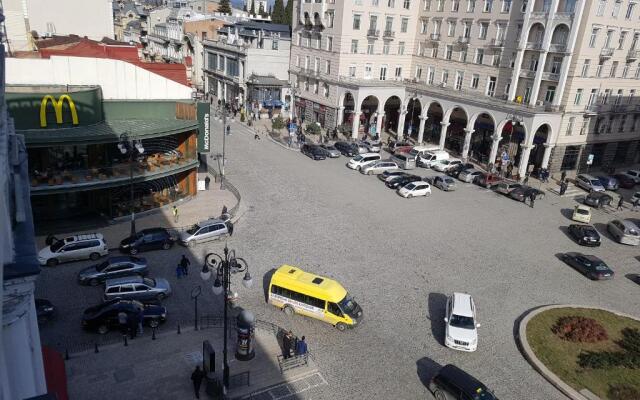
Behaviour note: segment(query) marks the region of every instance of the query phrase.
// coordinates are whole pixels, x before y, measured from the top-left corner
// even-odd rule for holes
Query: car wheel
[[[434,391],[434,396],[436,400],[447,400],[445,395],[440,389],[436,389],[435,393]]]
[[[151,328],[156,328],[158,327],[160,323],[158,319],[151,319],[148,324]]]
[[[130,250],[130,254],[133,255],[139,254],[138,253],[138,249],[133,247]]]
[[[344,323],[340,322],[335,325],[336,329],[337,329],[342,332],[346,330],[347,326]]]
[[[89,283],[90,286],[96,286],[100,284],[98,283],[100,283],[98,279],[94,278],[90,280]]]
[[[192,240],[188,242],[187,247],[191,248],[195,247],[196,243],[195,240]]]
[[[95,253],[91,253],[89,257],[91,259],[89,260],[95,261],[99,259],[101,254],[93,252]]]
[[[59,263],[57,259],[56,258],[52,258],[47,260],[46,265],[50,267],[55,267]]]
[[[413,196],[413,194],[409,194],[408,193],[407,198],[412,198]]]
[[[295,314],[295,310],[291,306],[287,305],[285,305],[283,309],[284,313],[287,315],[291,316]]]
[[[107,326],[103,324],[98,327],[97,332],[102,335],[107,334],[109,330]]]
[[[169,242],[165,242],[164,244],[163,242],[162,249],[165,250],[169,250],[171,248],[171,244]]]
[[[373,171],[368,171],[367,175],[372,175],[373,173]]]
[[[160,301],[164,300],[166,298],[166,294],[162,293],[161,293],[156,296],[156,298],[159,302]]]

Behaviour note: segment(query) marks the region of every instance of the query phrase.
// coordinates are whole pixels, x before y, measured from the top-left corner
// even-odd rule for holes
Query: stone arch
[[[417,141],[418,135],[418,131],[420,123],[420,117],[422,113],[422,103],[418,97],[412,97],[403,109],[406,110],[405,120],[404,127],[404,134],[408,137],[414,137]]]
[[[469,119],[468,127],[474,130],[472,134],[469,146],[469,157],[483,164],[487,164],[493,161],[488,159],[490,157],[493,140],[496,130],[496,121],[494,116],[488,111],[484,111],[477,113]]]
[[[551,40],[551,44],[562,45],[566,45],[568,41],[570,30],[569,26],[565,23],[558,23],[553,27],[553,31]]]
[[[443,121],[444,113],[444,109],[441,103],[432,99],[431,101],[425,101],[424,114],[427,119],[425,125],[423,136],[423,140],[428,143],[436,144],[440,144],[440,138],[442,134],[442,127],[441,122]]]
[[[377,96],[370,94],[363,98],[360,104],[361,120],[361,125],[366,133],[371,134],[375,133],[376,121],[380,107],[380,102]]]
[[[356,99],[352,92],[346,90],[342,95],[339,102],[340,107],[343,107],[341,122],[342,130],[345,131],[345,130],[350,131],[353,118],[355,110]]]
[[[444,120],[449,122],[446,132],[444,147],[450,151],[455,153],[462,154],[463,150],[465,133],[469,120],[469,114],[467,110],[461,106],[457,105],[449,109],[445,115],[445,119]]]
[[[509,164],[513,167],[520,164],[519,163],[522,152],[522,144],[527,142],[524,140],[527,139],[527,130],[525,125],[517,122],[515,123],[511,120],[505,120],[500,123],[498,131],[500,136],[496,165],[502,165],[502,168],[506,168],[507,165],[501,161],[506,154]],[[514,169],[513,174],[517,173]]]
[[[463,111],[468,122],[469,119],[469,115],[471,115],[465,107],[459,104],[455,104],[447,110],[446,114],[445,112],[444,120],[449,120],[454,110],[459,109]]]
[[[550,142],[553,133],[551,126],[547,123],[542,123],[534,130],[532,130],[532,138],[530,144],[533,146],[530,153],[528,164],[533,164],[534,166],[533,172],[536,174],[541,167],[546,147]]]
[[[393,95],[385,99],[383,108],[385,113],[383,126],[383,130],[388,131],[390,130],[397,132],[402,103],[402,101],[399,96]]]
[[[540,22],[536,22],[531,25],[528,32],[527,41],[529,43],[542,43],[544,39],[545,31],[545,26]]]

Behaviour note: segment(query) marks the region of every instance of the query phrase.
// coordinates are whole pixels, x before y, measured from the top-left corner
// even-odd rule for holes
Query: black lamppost
[[[227,314],[228,312],[228,303],[232,294],[231,289],[230,274],[235,274],[241,272],[245,272],[243,279],[243,285],[248,288],[252,287],[253,282],[250,274],[247,262],[242,258],[236,257],[235,250],[229,250],[225,244],[224,253],[224,258],[216,253],[209,253],[205,255],[203,266],[200,274],[202,279],[206,281],[210,279],[214,269],[216,272],[216,278],[212,287],[212,290],[216,296],[224,293],[223,330],[224,330],[223,349],[223,387],[225,394],[229,386],[229,372],[227,352],[228,322]]]
[[[124,133],[119,136],[119,141],[117,145],[118,148],[123,155],[129,155],[130,189],[130,203],[131,225],[131,236],[135,236],[136,232],[135,224],[134,201],[133,165],[137,155],[145,153],[141,140],[134,140],[130,138],[127,133]]]

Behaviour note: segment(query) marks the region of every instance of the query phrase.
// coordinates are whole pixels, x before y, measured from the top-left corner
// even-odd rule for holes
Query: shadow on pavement
[[[420,380],[424,386],[428,388],[430,382],[442,367],[442,365],[427,357],[423,357],[416,362],[417,374]]]
[[[603,223],[595,223],[593,224],[597,231],[600,233],[601,237],[605,237],[610,240],[614,242],[617,242],[614,237],[610,234],[607,228],[607,225]]]
[[[444,325],[443,323],[445,315],[446,301],[447,297],[441,293],[437,293],[431,292],[428,297],[428,305],[429,319],[431,322],[431,328],[432,334],[438,343],[444,345]]]
[[[630,273],[632,274],[626,274],[625,277],[631,281],[635,283],[640,285],[640,274]]]
[[[573,242],[574,242],[574,240],[569,231],[569,227],[567,226],[559,226],[558,229],[568,238]]]
[[[570,220],[572,220],[573,212],[575,210],[568,208],[562,208],[560,211],[562,215],[566,218]]]

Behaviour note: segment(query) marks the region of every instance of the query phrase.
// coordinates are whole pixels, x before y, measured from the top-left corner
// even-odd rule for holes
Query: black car
[[[585,246],[593,247],[597,247],[601,245],[601,241],[600,236],[597,231],[594,227],[590,225],[578,224],[571,224],[568,229],[571,236],[575,239],[578,244]]]
[[[378,178],[384,182],[389,178],[396,179],[394,178],[402,176],[406,176],[411,175],[401,170],[387,170],[380,174],[379,173]]]
[[[343,155],[348,157],[352,157],[358,155],[358,150],[357,146],[352,143],[343,141],[339,141],[334,144],[334,147]]]
[[[613,279],[614,273],[604,262],[597,257],[592,255],[585,255],[581,253],[575,253],[566,253],[562,254],[562,260],[592,280],[602,280]]]
[[[509,196],[515,200],[523,202],[530,199],[533,193],[536,200],[540,200],[545,197],[545,193],[537,189],[526,186],[522,186],[513,190],[509,192]]]
[[[621,188],[633,188],[635,185],[635,180],[629,176],[625,174],[617,174],[612,177],[617,178],[620,189]]]
[[[78,273],[78,282],[83,285],[88,285],[95,286],[108,279],[119,277],[135,275],[146,275],[148,272],[147,260],[145,258],[130,256],[109,257],[107,260],[99,264],[85,268]]]
[[[139,231],[135,236],[131,236],[122,240],[119,247],[120,252],[134,255],[141,251],[157,250],[158,249],[168,250],[174,245],[175,239],[166,228],[150,228]]]
[[[82,327],[85,329],[95,331],[101,334],[105,334],[110,330],[119,327],[118,314],[124,312],[128,318],[137,318],[140,312],[143,311],[143,322],[147,325],[153,328],[158,327],[160,323],[164,322],[166,318],[166,308],[159,305],[144,304],[135,300],[127,300],[115,299],[89,308],[84,311],[82,319]]]
[[[471,169],[475,168],[473,164],[469,163],[460,163],[462,164],[458,164],[451,168],[446,171],[446,174],[455,178],[458,178],[461,172]]]
[[[407,176],[401,176],[399,177],[386,182],[385,185],[389,188],[395,189],[403,187],[407,184],[413,182],[422,180],[422,177],[415,175],[409,175]]]
[[[611,204],[613,200],[612,196],[609,195],[603,192],[599,192],[591,191],[584,199],[584,204],[597,208],[601,208]]]
[[[55,314],[55,308],[49,300],[36,298],[35,301],[37,320],[39,324],[45,323],[53,318]]]
[[[446,365],[434,376],[429,384],[429,389],[437,400],[497,400],[497,397],[482,383],[464,371],[453,365]]]
[[[319,146],[310,144],[306,144],[301,147],[301,152],[309,157],[314,160],[325,160],[326,158],[326,151]]]

